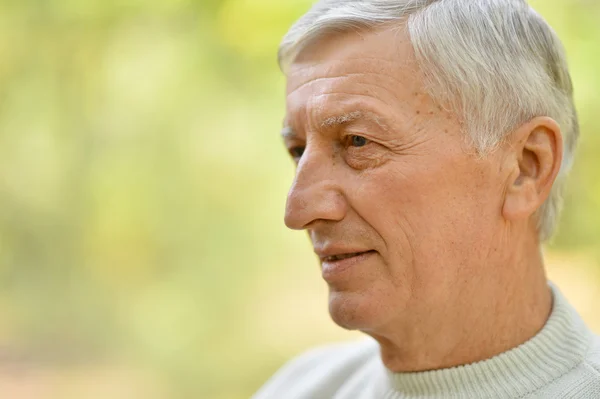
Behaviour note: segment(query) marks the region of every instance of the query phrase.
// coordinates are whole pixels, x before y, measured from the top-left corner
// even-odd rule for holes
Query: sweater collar
[[[474,397],[480,398],[493,397],[521,397],[537,390],[570,371],[582,362],[591,342],[591,333],[577,313],[554,285],[550,283],[553,299],[553,305],[550,317],[540,332],[529,340],[519,346],[490,359],[467,365],[431,371],[407,373],[393,373],[386,369],[392,387],[397,391],[407,396]]]

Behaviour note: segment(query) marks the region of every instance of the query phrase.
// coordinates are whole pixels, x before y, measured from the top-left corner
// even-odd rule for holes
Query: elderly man
[[[523,0],[321,0],[289,30],[280,47],[280,63],[287,77],[287,111],[282,137],[298,168],[287,201],[285,221],[290,229],[307,230],[329,289],[329,309],[332,319],[343,328],[361,331],[372,337],[363,342],[333,346],[311,351],[284,367],[257,393],[256,399],[485,398],[600,398],[600,337],[593,335],[556,287],[547,282],[540,244],[553,234],[560,209],[561,188],[572,161],[578,134],[578,123],[572,97],[572,86],[562,46],[552,29]]]

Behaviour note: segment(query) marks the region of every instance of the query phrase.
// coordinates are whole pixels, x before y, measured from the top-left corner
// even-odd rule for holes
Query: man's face
[[[428,317],[456,306],[457,294],[483,287],[494,270],[486,267],[486,259],[504,234],[501,213],[504,183],[507,178],[500,160],[501,150],[483,160],[467,145],[458,116],[437,106],[426,93],[422,76],[415,62],[412,47],[402,34],[388,29],[375,32],[350,33],[325,38],[305,49],[291,66],[287,78],[287,112],[283,134],[288,149],[297,162],[297,171],[288,197],[285,220],[291,229],[306,229],[321,263],[322,274],[330,289],[330,313],[336,322],[346,328],[375,331],[400,320]]]

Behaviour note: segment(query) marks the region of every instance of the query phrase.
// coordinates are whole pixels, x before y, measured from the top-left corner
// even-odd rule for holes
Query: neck
[[[440,369],[468,364],[487,359],[513,348],[527,341],[540,331],[548,319],[552,305],[551,294],[544,271],[542,256],[537,243],[528,251],[521,251],[521,255],[495,262],[488,261],[477,269],[479,273],[466,275],[454,281],[448,288],[448,294],[438,303],[415,303],[409,315],[400,315],[397,319],[377,331],[365,331],[380,343],[383,363],[392,372],[410,372]]]

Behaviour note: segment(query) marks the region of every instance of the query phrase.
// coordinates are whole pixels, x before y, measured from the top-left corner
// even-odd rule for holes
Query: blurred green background
[[[284,229],[283,202],[294,172],[278,136],[284,110],[284,80],[275,62],[278,42],[292,22],[311,6],[310,0],[1,0],[0,13],[0,396],[15,398],[178,398],[239,399],[248,398],[286,359],[315,344],[357,337],[334,326],[327,316],[326,291],[305,235]],[[600,189],[600,118],[600,4],[592,0],[537,0],[530,3],[554,26],[564,41],[570,60],[582,130],[582,139],[559,235],[547,250],[549,273],[595,330],[600,332]]]

